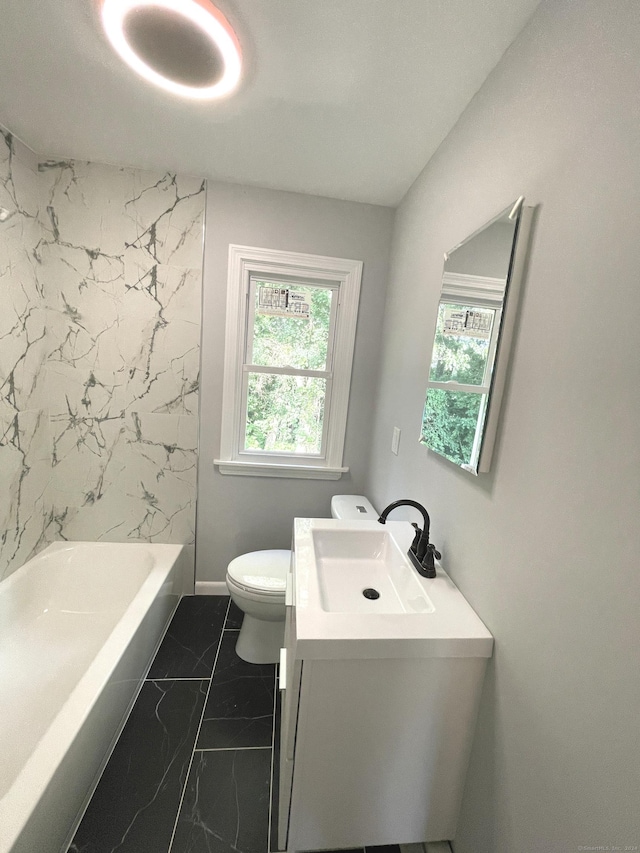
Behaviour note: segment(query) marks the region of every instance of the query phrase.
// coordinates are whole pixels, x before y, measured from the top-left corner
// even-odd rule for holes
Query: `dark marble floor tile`
[[[198,749],[253,747],[272,746],[275,664],[256,665],[247,663],[239,658],[235,651],[236,633],[224,633],[197,744]]]
[[[231,601],[225,625],[225,629],[237,629],[241,628],[244,614],[233,601]]]
[[[228,596],[184,596],[180,602],[150,670],[148,678],[152,679],[169,678],[208,678],[211,673],[229,601]]]
[[[69,849],[70,853],[160,853],[169,847],[209,681],[177,681],[145,681],[145,683]]]
[[[381,845],[379,846],[369,846],[365,847],[365,853],[400,853],[400,849],[399,845]]]
[[[246,749],[195,753],[178,822],[171,853],[266,853],[268,842],[269,781],[271,749]]]

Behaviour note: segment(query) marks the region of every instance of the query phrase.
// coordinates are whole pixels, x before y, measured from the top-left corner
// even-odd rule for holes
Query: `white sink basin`
[[[294,605],[288,619],[293,635],[288,638],[301,656],[308,659],[446,657],[491,657],[493,638],[447,574],[436,562],[436,577],[430,580],[420,576],[405,556],[415,532],[408,522],[392,521],[383,526],[374,521],[346,521],[307,518],[294,520],[293,572],[288,581],[288,601]],[[379,597],[368,599],[362,594],[366,588],[379,592]]]
[[[321,605],[325,611],[365,614],[405,613],[431,613],[434,608],[415,571],[389,531],[379,525],[373,530],[333,529],[317,529],[312,531],[312,536]]]

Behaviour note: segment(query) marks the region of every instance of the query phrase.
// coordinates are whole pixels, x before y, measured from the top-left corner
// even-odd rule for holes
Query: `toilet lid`
[[[232,560],[227,569],[228,576],[238,584],[249,590],[255,590],[273,594],[284,592],[286,585],[286,576],[290,569],[291,550],[264,550],[244,554]]]

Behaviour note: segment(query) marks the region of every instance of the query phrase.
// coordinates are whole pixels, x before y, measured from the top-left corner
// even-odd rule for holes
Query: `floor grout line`
[[[229,597],[229,602],[225,616],[225,619],[223,625],[223,630],[231,630],[238,631],[241,629],[239,628],[232,628],[228,627],[227,623],[229,616],[229,615],[231,608],[231,600]]]
[[[252,746],[248,747],[243,747],[201,748],[196,748],[193,752],[206,752],[229,751],[237,751],[256,750],[260,750],[271,749],[271,746]]]
[[[200,720],[194,741],[194,746],[188,768],[185,774],[185,780],[178,806],[172,834],[168,848],[167,853],[171,853],[176,833],[180,815],[192,766],[198,740],[209,696],[217,662],[224,635],[224,627],[229,611],[231,600],[229,599],[217,648],[209,680],[209,684],[204,701]]]
[[[150,682],[169,681],[204,681],[209,680],[211,676],[189,677],[169,677],[155,678],[148,678],[144,680]]]

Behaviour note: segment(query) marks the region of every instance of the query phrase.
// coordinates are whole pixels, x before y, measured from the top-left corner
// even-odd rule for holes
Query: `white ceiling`
[[[0,122],[46,157],[86,159],[154,169],[166,169],[221,180],[387,205],[397,204],[537,6],[540,0],[220,0],[217,4],[232,23],[243,46],[246,68],[240,92],[226,102],[183,102],[141,81],[118,59],[107,44],[98,23],[98,0],[0,0]]]

